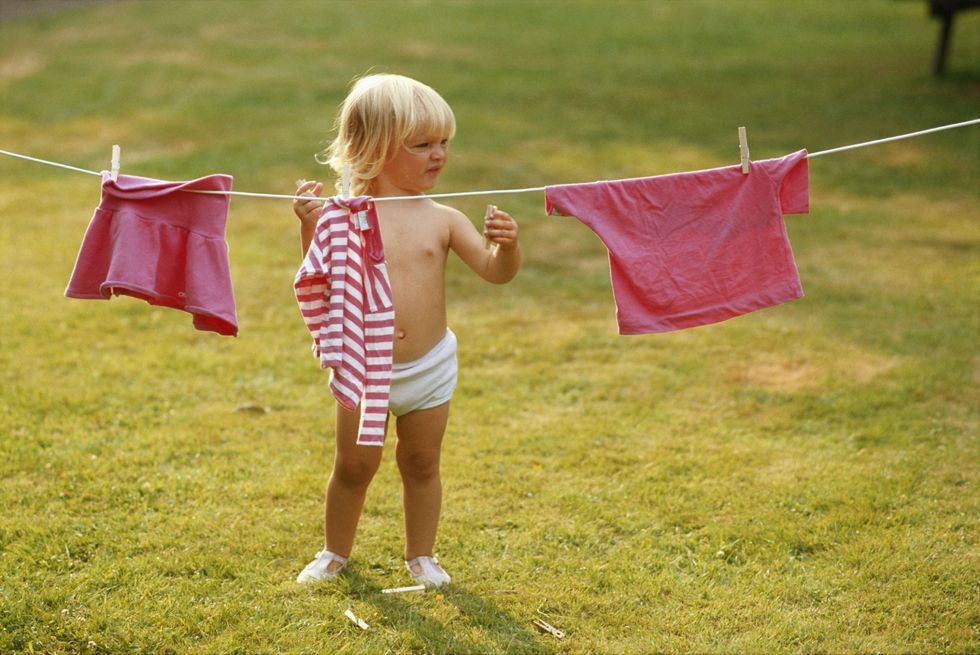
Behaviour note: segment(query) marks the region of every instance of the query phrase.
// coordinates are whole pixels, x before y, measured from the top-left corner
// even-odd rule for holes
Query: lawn
[[[443,453],[444,506],[437,551],[456,583],[440,593],[381,595],[381,588],[410,584],[402,563],[401,488],[391,444],[369,494],[349,573],[333,585],[298,586],[293,579],[321,545],[323,492],[333,457],[333,410],[324,375],[315,364],[290,285],[299,261],[298,228],[287,201],[233,198],[227,234],[241,333],[236,339],[194,331],[188,315],[120,297],[108,303],[65,299],[62,295],[99,192],[98,178],[0,156],[0,653],[321,653],[980,652],[980,442],[980,126],[813,159],[810,214],[786,218],[806,297],[721,324],[667,334],[618,337],[605,249],[575,218],[546,217],[541,193],[453,201],[477,223],[491,201],[520,221],[524,266],[512,284],[490,288],[454,259],[447,274],[450,324],[459,337],[461,375]],[[371,70],[411,74],[440,90],[456,111],[460,128],[437,192],[503,188],[652,175],[738,163],[737,126],[746,125],[753,159],[824,149],[980,117],[980,11],[961,16],[945,79],[929,75],[937,25],[917,0],[787,3],[776,0],[653,2],[247,2],[188,0],[74,3],[0,15],[0,148],[96,170],[108,167],[111,144],[122,144],[122,172],[171,180],[228,172],[237,190],[288,193],[297,178],[325,178],[312,156],[328,142],[333,115],[352,78]],[[565,631],[560,640],[533,627],[537,618]],[[343,616],[348,608],[372,627],[364,632]]]

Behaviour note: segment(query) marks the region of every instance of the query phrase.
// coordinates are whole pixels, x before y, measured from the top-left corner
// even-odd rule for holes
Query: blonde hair
[[[447,102],[431,87],[405,76],[390,74],[374,74],[357,79],[340,108],[335,125],[337,135],[329,147],[317,155],[317,162],[330,165],[337,173],[339,179],[346,163],[350,165],[352,195],[370,194],[372,184],[385,165],[410,138],[421,133],[445,135],[449,139],[455,134],[455,117]]]

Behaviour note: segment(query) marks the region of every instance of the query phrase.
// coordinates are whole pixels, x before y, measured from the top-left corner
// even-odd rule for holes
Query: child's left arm
[[[510,215],[497,209],[485,224],[485,236],[491,243],[499,244],[497,248],[489,249],[484,246],[483,236],[477,231],[467,217],[457,210],[450,210],[450,246],[467,265],[485,280],[495,284],[505,284],[514,278],[520,266],[520,251],[518,241],[518,224]]]
[[[323,190],[322,182],[299,180],[297,184],[297,195],[308,196],[311,200],[294,200],[293,205],[294,212],[301,222],[301,234],[302,254],[304,258],[314,237],[315,230],[323,205],[322,201],[318,200]]]

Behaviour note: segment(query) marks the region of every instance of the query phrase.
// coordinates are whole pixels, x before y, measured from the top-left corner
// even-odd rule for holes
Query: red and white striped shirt
[[[314,338],[313,350],[323,368],[332,368],[330,387],[334,396],[342,406],[352,411],[361,405],[362,409],[357,441],[359,445],[383,446],[391,377],[394,325],[394,308],[375,205],[369,197],[344,199],[337,196],[326,201],[307,254],[294,279],[294,291],[307,327]]]

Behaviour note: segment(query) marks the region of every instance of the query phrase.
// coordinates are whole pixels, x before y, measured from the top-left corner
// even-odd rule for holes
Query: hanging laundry
[[[196,329],[237,336],[238,328],[225,233],[230,196],[188,192],[192,190],[230,191],[233,179],[226,175],[213,175],[186,182],[173,182],[123,175],[113,182],[108,172],[102,172],[102,197],[85,234],[65,295],[72,298],[91,299],[110,299],[112,294],[133,296],[154,305],[170,307],[191,313]]]
[[[307,327],[313,337],[313,350],[322,368],[331,368],[330,388],[337,401],[352,412],[362,405],[357,441],[359,445],[383,446],[391,381],[394,325],[394,308],[375,205],[369,197],[346,199],[335,197],[326,201],[311,244],[294,280],[294,291]]]
[[[665,332],[714,323],[801,297],[803,293],[782,215],[809,212],[807,152],[803,150],[784,157],[750,163],[750,174],[744,175],[739,166],[637,179],[546,187],[547,213],[574,216],[592,229],[607,246],[620,335]]]

